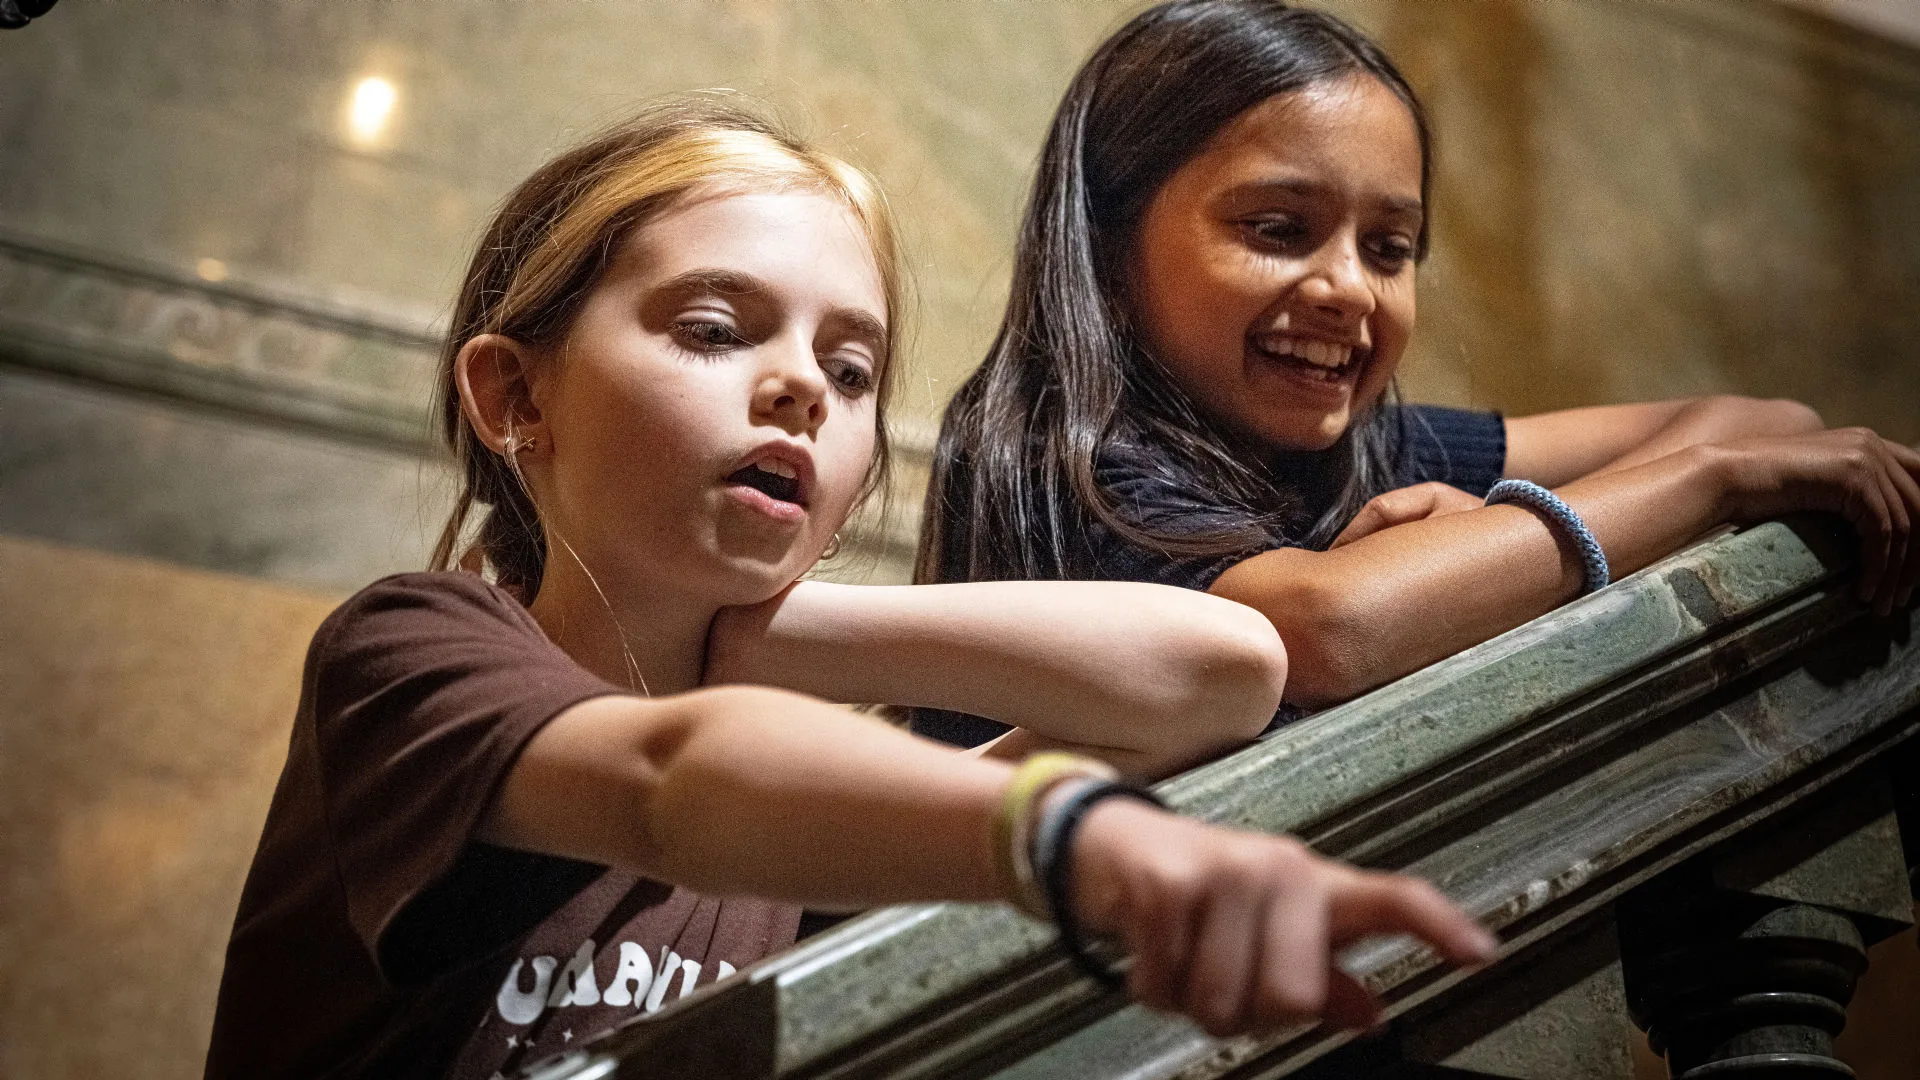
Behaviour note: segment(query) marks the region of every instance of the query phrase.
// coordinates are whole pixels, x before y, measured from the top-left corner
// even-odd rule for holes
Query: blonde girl
[[[835,908],[948,897],[1021,903],[1029,912],[1071,917],[1135,950],[1132,991],[1225,1033],[1323,1014],[1340,1023],[1367,1023],[1374,1005],[1331,964],[1331,950],[1368,931],[1420,933],[1457,960],[1486,957],[1491,941],[1425,884],[1324,862],[1288,839],[1227,831],[1180,819],[1133,798],[1102,798],[1101,765],[1064,754],[1020,765],[957,753],[840,708],[827,700],[966,709],[1016,726],[992,751],[1004,759],[1066,747],[1150,776],[1216,753],[1262,727],[1283,689],[1286,661],[1276,635],[1257,613],[1200,593],[1130,583],[1036,583],[866,589],[797,580],[883,475],[885,395],[897,363],[899,273],[886,206],[868,177],[714,100],[658,108],[555,160],[507,200],[477,251],[453,318],[441,403],[468,484],[432,571],[377,581],[335,611],[315,636],[287,763],[234,926],[207,1074],[212,1077],[449,1075],[488,1078],[724,977],[795,940],[803,903]],[[1034,866],[1031,824],[1091,806],[1046,866]],[[448,570],[476,506],[487,507],[465,564]]]

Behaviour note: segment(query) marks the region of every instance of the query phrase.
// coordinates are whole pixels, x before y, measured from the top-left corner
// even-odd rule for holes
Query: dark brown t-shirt
[[[514,597],[468,573],[432,573],[389,577],[358,593],[325,621],[311,645],[287,762],[244,890],[226,960],[206,1072],[209,1078],[450,1076],[482,1079],[526,1065],[793,943],[799,909],[752,899],[707,897],[593,864],[494,846],[472,839],[486,806],[521,749],[546,722],[580,700],[622,691],[588,672],[555,647]]]

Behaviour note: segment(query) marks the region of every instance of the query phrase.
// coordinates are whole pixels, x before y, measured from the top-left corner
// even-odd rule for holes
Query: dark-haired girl
[[[1920,454],[1861,429],[1826,431],[1811,410],[1792,402],[1710,398],[1588,408],[1523,418],[1397,404],[1392,379],[1415,326],[1415,267],[1427,250],[1431,160],[1427,120],[1415,93],[1376,45],[1334,17],[1271,0],[1176,0],[1143,12],[1100,47],[1074,79],[1051,128],[1018,241],[1010,303],[990,355],[950,402],[939,442],[918,567],[919,581],[1097,578],[1161,582],[1212,592],[1258,608],[1280,631],[1292,658],[1285,698],[1297,711],[1347,699],[1517,625],[1606,580],[1642,567],[1716,525],[1804,510],[1838,511],[1857,528],[1863,555],[1858,594],[1883,612],[1910,599],[1920,559],[1910,526],[1920,511]],[[1000,730],[953,715],[922,714],[919,729],[965,744]],[[1481,506],[1502,479],[1519,504]]]

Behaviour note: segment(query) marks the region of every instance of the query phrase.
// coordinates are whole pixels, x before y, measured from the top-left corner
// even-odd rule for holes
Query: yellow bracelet
[[[1094,759],[1060,752],[1044,752],[1027,757],[1018,767],[1003,794],[1000,806],[992,821],[990,839],[999,876],[1017,908],[1034,918],[1048,919],[1048,909],[1043,889],[1035,876],[1032,861],[1033,830],[1038,806],[1052,788],[1067,779],[1086,778],[1109,780],[1118,776],[1115,769]]]

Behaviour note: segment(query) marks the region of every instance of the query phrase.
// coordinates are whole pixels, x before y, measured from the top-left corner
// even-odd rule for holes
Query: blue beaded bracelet
[[[1588,527],[1572,508],[1546,488],[1526,480],[1506,479],[1494,484],[1486,497],[1485,504],[1516,503],[1537,511],[1573,543],[1580,555],[1584,568],[1584,593],[1591,593],[1607,586],[1611,580],[1610,571],[1604,552]]]

